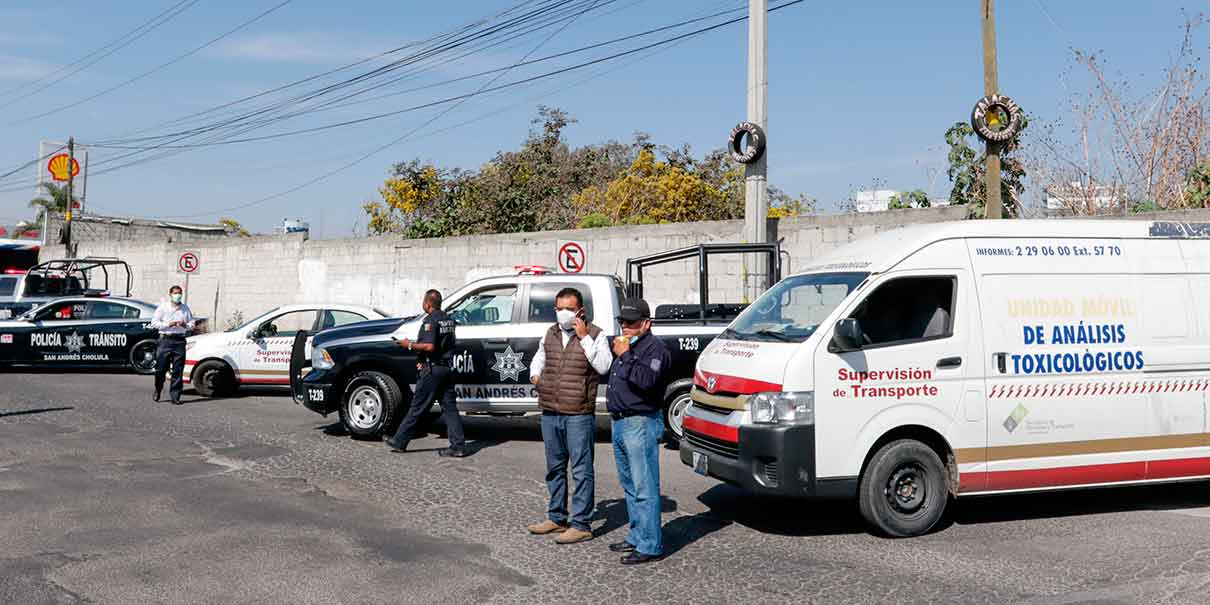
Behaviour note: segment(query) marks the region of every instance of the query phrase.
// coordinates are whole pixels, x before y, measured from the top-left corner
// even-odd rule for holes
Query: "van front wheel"
[[[948,500],[947,480],[945,468],[937,454],[928,446],[918,441],[903,439],[886,444],[872,457],[861,479],[859,494],[859,506],[862,516],[881,533],[894,538],[917,536],[927,533],[942,517]]]

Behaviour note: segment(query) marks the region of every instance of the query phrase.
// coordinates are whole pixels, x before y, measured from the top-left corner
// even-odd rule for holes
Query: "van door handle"
[[[962,365],[962,357],[946,357],[948,358],[943,358],[938,361],[936,367],[939,369],[956,368]]]
[[[487,344],[501,345],[505,345],[508,343],[508,339],[502,338],[494,338],[492,339],[486,339],[483,341]]]
[[[998,371],[1002,374],[1006,373],[1006,358],[1007,354],[1002,352],[998,352],[993,355],[996,365]]]

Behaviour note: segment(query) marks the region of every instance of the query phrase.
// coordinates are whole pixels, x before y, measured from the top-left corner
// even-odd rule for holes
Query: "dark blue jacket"
[[[620,357],[614,359],[609,373],[607,396],[607,407],[611,415],[619,416],[648,415],[658,413],[663,409],[664,392],[668,383],[667,375],[670,369],[671,359],[669,351],[660,339],[649,332],[632,345],[630,350]]]

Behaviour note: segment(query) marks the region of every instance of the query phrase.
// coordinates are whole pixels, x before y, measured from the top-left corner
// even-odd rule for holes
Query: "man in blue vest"
[[[613,346],[614,359],[608,381],[607,404],[612,420],[613,445],[619,480],[624,490],[629,518],[629,533],[625,541],[609,545],[611,551],[627,554],[620,560],[625,566],[660,560],[663,556],[661,517],[661,498],[659,486],[659,447],[664,431],[662,408],[670,363],[670,353],[660,339],[651,334],[650,308],[644,300],[629,297],[622,302],[619,315],[623,334],[615,339]]]

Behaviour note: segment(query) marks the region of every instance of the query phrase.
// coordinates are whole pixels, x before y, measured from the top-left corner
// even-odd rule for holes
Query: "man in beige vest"
[[[550,497],[546,521],[528,526],[528,530],[535,535],[557,534],[555,542],[569,544],[593,539],[590,522],[595,506],[594,452],[597,390],[602,375],[609,370],[612,360],[607,338],[598,327],[586,321],[582,294],[574,288],[565,288],[557,293],[555,301],[557,322],[546,332],[530,367],[530,381],[537,385],[539,404],[542,411],[541,427],[545,448],[547,469],[546,480]],[[567,471],[570,463],[574,485],[569,516],[568,507]]]

